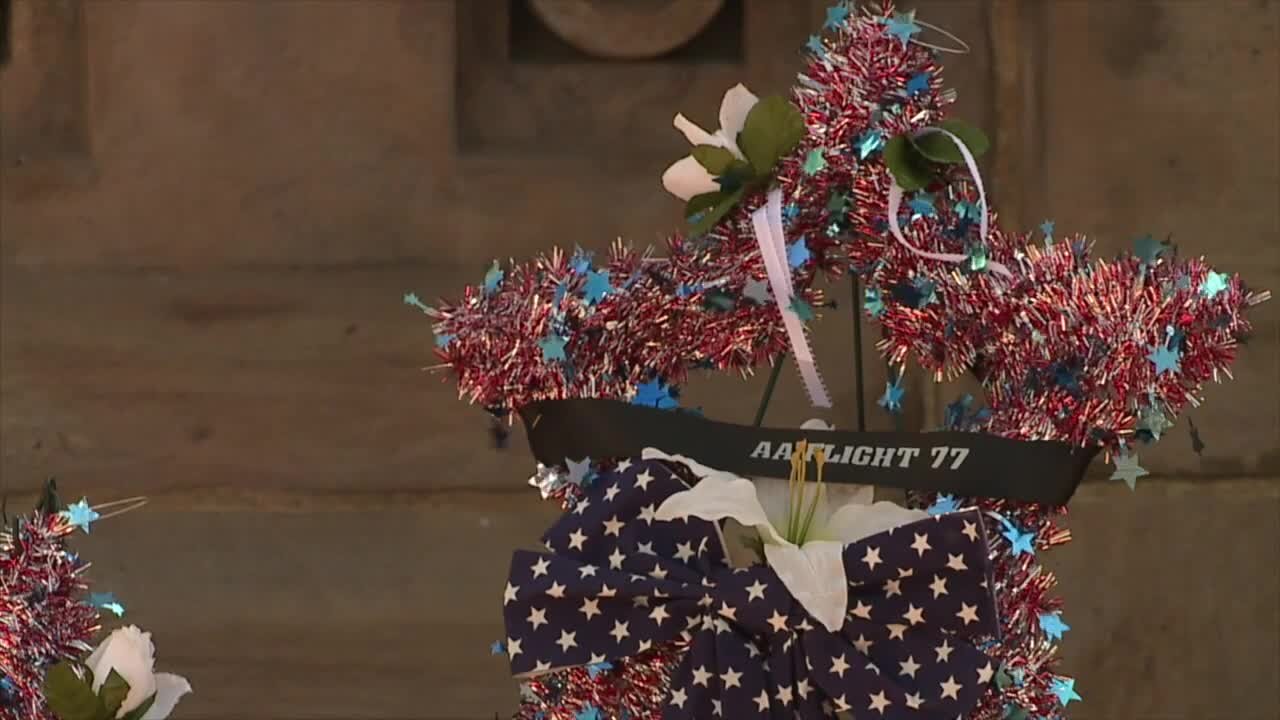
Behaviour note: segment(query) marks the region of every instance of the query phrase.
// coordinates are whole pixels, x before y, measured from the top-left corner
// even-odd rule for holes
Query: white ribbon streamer
[[[913,246],[905,237],[899,225],[898,217],[905,190],[893,179],[888,198],[888,210],[890,231],[899,243],[918,256],[930,259],[959,264],[969,260],[968,256],[961,254],[928,252]],[[979,232],[981,241],[986,242],[989,230],[989,219],[985,191],[975,158],[961,139],[952,133],[943,129],[930,127],[923,129],[916,133],[916,137],[929,134],[942,134],[949,138],[956,146],[960,152],[974,181],[979,194],[979,202],[981,215]],[[1003,264],[988,260],[987,269],[1008,279],[1013,279],[1013,273]]]
[[[787,250],[782,217],[782,193],[779,188],[769,191],[765,204],[753,212],[751,218],[772,291],[774,296],[790,342],[790,346],[811,404],[816,407],[832,408],[831,400],[820,375],[800,319],[791,307],[794,297],[794,289],[787,257]]]

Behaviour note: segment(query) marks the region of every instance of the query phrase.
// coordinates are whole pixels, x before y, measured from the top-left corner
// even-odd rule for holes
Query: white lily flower
[[[927,511],[906,509],[890,502],[871,502],[873,488],[856,485],[847,502],[833,510],[827,500],[827,486],[820,480],[824,459],[820,449],[812,453],[818,468],[818,481],[811,492],[805,478],[805,457],[812,452],[802,441],[792,459],[792,477],[785,488],[778,482],[758,482],[708,467],[684,457],[669,455],[652,448],[642,451],[645,459],[664,459],[686,465],[700,480],[693,488],[670,496],[658,509],[655,518],[667,521],[691,516],[713,521],[731,518],[756,531],[762,541],[766,561],[799,604],[830,631],[838,631],[844,623],[848,602],[848,585],[842,556],[845,545],[887,530],[928,517]]]
[[[727,149],[740,160],[746,160],[737,143],[737,137],[744,127],[747,115],[760,100],[743,85],[739,84],[726,91],[719,112],[720,128],[713,133],[709,133],[680,114],[676,115],[673,121],[674,126],[683,133],[691,145],[711,145]],[[697,195],[720,191],[720,187],[713,176],[690,154],[670,166],[662,176],[663,186],[668,192],[686,201]]]

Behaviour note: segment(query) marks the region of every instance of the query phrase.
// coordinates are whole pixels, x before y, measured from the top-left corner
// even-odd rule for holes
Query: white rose
[[[112,632],[87,659],[86,664],[93,677],[92,691],[98,692],[113,669],[129,684],[130,689],[116,716],[121,717],[142,705],[147,699],[154,695],[154,702],[141,720],[163,720],[169,716],[182,696],[191,692],[191,686],[185,678],[169,673],[154,673],[154,648],[149,632],[144,632],[135,626],[128,626]]]
[[[684,134],[691,145],[710,145],[726,149],[740,160],[746,159],[737,144],[737,137],[744,127],[748,113],[760,100],[740,83],[727,91],[722,101],[720,112],[720,129],[710,134],[680,114],[675,115],[673,125]],[[686,201],[697,195],[719,191],[721,186],[710,173],[692,156],[686,156],[669,167],[661,178],[666,191]]]

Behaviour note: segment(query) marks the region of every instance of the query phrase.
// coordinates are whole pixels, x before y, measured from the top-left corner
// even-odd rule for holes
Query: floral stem
[[[808,509],[807,513],[798,535],[798,539],[794,542],[799,545],[803,544],[807,537],[812,525],[816,510],[825,490],[822,472],[825,459],[824,451],[820,448],[815,453],[815,460],[817,468],[817,480],[814,498]]]

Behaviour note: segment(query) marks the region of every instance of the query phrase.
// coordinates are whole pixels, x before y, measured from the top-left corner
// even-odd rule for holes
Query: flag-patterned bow
[[[574,509],[562,517],[543,538],[550,553],[521,551],[514,554],[503,603],[512,674],[527,675],[630,657],[666,641],[686,643],[686,655],[673,676],[662,718],[828,718],[834,710],[851,710],[859,717],[952,720],[975,705],[995,673],[990,661],[975,643],[998,632],[989,582],[988,548],[978,512],[937,515],[846,546],[843,558],[850,583],[848,617],[840,632],[832,633],[811,619],[767,566],[731,569],[718,525],[696,518],[664,523],[653,516],[664,499],[688,486],[662,462],[623,462],[617,470],[601,475]]]

